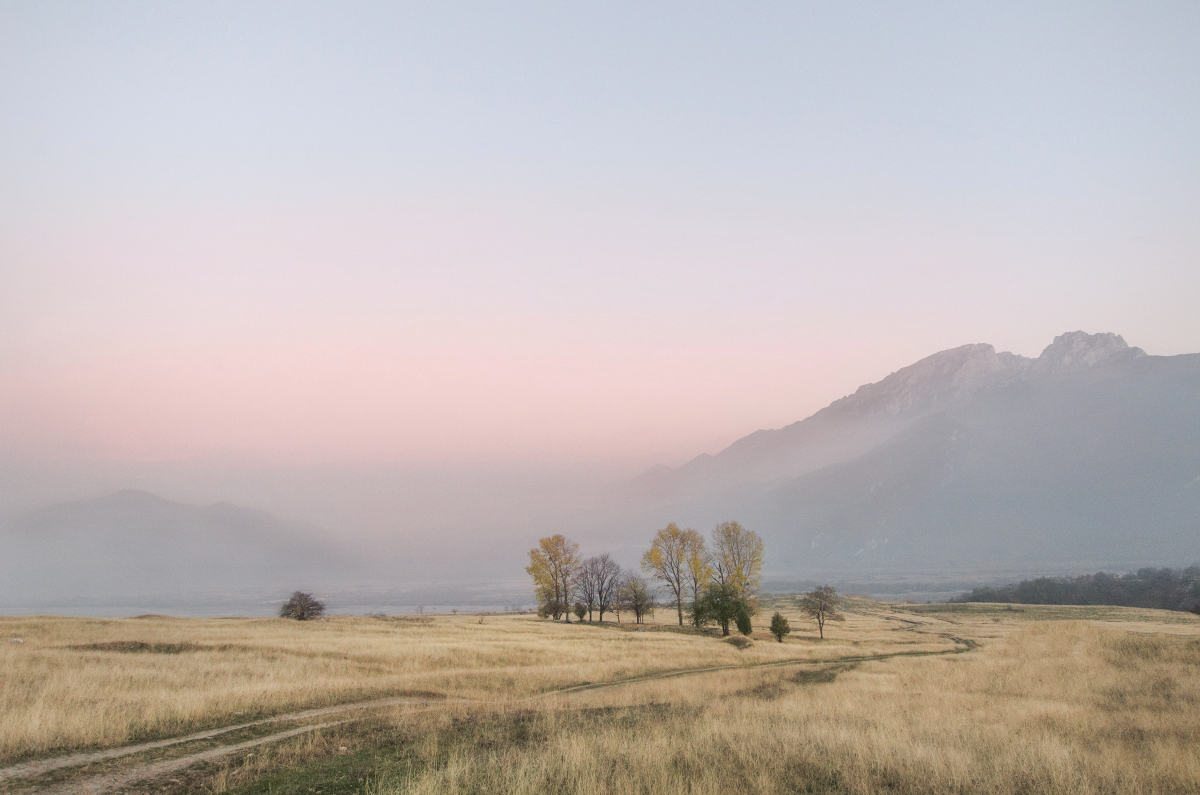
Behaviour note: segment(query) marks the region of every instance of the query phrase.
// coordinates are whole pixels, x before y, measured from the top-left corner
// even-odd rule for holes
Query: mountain
[[[340,556],[305,526],[286,522],[266,513],[225,503],[197,506],[170,501],[143,491],[127,490],[96,498],[52,505],[19,518],[0,534],[5,553],[0,561],[0,604],[44,604],[71,600],[181,597],[185,594],[264,591],[325,578],[340,572]]]
[[[778,430],[755,432],[713,456],[702,456],[677,469],[654,469],[632,485],[645,515],[701,526],[735,516],[762,534],[768,548],[768,568],[789,576],[825,572],[890,572],[1037,571],[1158,564],[1180,565],[1200,560],[1200,354],[1167,357],[1149,356],[1117,335],[1076,332],[1060,335],[1035,359],[997,351],[990,345],[976,344],[942,351],[857,390],[806,419]]]

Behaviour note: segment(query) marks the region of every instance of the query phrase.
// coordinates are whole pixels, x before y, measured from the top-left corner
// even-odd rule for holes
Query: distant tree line
[[[1105,605],[1165,609],[1200,613],[1200,567],[1193,566],[1183,569],[1143,568],[1134,573],[1121,574],[1099,573],[1063,578],[1038,578],[1000,587],[981,587],[952,600],[956,602],[986,602],[1057,605]]]

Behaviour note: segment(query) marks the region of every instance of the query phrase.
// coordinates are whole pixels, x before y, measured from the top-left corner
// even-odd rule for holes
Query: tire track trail
[[[189,742],[212,738],[239,730],[272,723],[288,722],[341,713],[353,710],[412,704],[448,703],[444,700],[416,699],[409,697],[393,697],[382,699],[310,709],[195,733],[183,736],[94,752],[80,753],[17,764],[0,770],[0,782],[16,777],[29,778],[63,768],[80,766]],[[316,727],[304,727],[305,731]]]
[[[955,642],[955,648],[931,651],[905,651],[880,654],[847,656],[823,659],[801,658],[746,664],[734,664],[669,670],[624,679],[575,685],[506,701],[455,699],[421,699],[409,697],[394,697],[306,710],[173,738],[89,753],[83,753],[24,763],[0,769],[0,782],[12,779],[30,779],[56,770],[124,757],[156,749],[215,737],[242,729],[264,725],[387,707],[408,705],[430,709],[449,704],[511,704],[666,679],[736,670],[751,670],[792,666],[820,666],[879,661],[897,658],[943,656],[968,652],[980,647],[975,641],[943,634],[938,636]],[[130,784],[174,772],[200,762],[215,760],[250,748],[358,720],[360,715],[333,721],[306,725],[241,742],[209,749],[171,759],[145,763],[125,770],[51,784],[37,791],[54,795],[93,795],[115,791]]]

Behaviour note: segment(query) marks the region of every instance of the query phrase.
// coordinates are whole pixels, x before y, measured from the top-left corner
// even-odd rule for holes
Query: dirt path
[[[432,700],[407,697],[395,697],[307,710],[219,728],[183,736],[95,752],[82,753],[23,763],[0,769],[0,781],[15,777],[29,778],[66,767],[75,767],[170,746],[214,737],[247,728],[272,723],[286,722],[342,713],[355,710],[410,704],[433,704]],[[317,727],[303,727],[303,731],[312,730]]]
[[[432,707],[452,703],[515,703],[602,689],[621,687],[651,681],[732,670],[746,670],[805,665],[819,666],[878,661],[895,658],[941,656],[966,652],[979,647],[974,641],[946,635],[939,636],[956,643],[955,648],[936,651],[911,651],[820,659],[787,659],[760,663],[738,664],[669,670],[625,679],[570,686],[506,702],[419,699],[410,697],[395,697],[307,710],[168,739],[96,752],[78,754],[24,763],[0,769],[0,782],[13,778],[32,778],[55,770],[123,757],[159,748],[215,737],[242,729],[266,724],[302,720],[362,710],[405,705]],[[357,716],[316,724],[310,724],[246,741],[133,767],[127,770],[57,783],[37,790],[52,795],[89,795],[114,791],[135,782],[163,775],[205,761],[213,760],[250,748],[356,720]]]
[[[135,782],[163,775],[188,767],[199,762],[213,760],[261,745],[304,733],[347,723],[351,718],[338,721],[300,727],[256,739],[192,754],[174,759],[155,762],[117,773],[104,774],[81,780],[64,782],[45,788],[40,788],[39,792],[56,795],[89,795],[116,791]]]

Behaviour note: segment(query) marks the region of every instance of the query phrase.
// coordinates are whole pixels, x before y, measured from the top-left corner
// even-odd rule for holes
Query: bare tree
[[[279,614],[281,618],[291,618],[302,621],[314,619],[323,615],[325,611],[325,605],[310,594],[296,590],[282,606]]]
[[[817,623],[821,639],[823,639],[823,627],[827,621],[844,621],[844,616],[839,610],[842,601],[832,586],[825,585],[804,594],[799,601],[799,607],[811,618]]]
[[[599,619],[602,623],[604,613],[613,609],[618,600],[618,595],[623,577],[623,570],[607,553],[596,557],[596,596]]]
[[[639,624],[643,623],[643,618],[652,613],[654,608],[654,593],[646,578],[634,573],[630,573],[625,576],[621,585],[621,601],[624,607],[635,615],[635,623]]]
[[[642,569],[665,583],[674,598],[674,603],[677,608],[679,626],[683,626],[683,615],[684,593],[687,577],[687,541],[682,530],[675,523],[671,523],[665,528],[658,530],[650,549],[643,555],[641,563]]]
[[[581,603],[585,605],[589,622],[592,621],[594,608],[597,606],[600,569],[600,561],[598,557],[587,558],[582,564],[576,582],[576,594]]]

